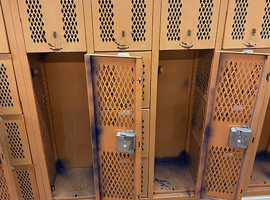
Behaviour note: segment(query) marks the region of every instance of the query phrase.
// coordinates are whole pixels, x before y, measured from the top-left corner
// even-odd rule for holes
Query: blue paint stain
[[[55,164],[57,174],[65,174],[63,173],[67,170],[66,169],[64,165],[64,162],[60,159],[58,159]]]

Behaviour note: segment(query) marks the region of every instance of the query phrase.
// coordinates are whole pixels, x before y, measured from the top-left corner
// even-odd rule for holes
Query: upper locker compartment
[[[85,33],[84,24],[84,17],[82,0],[61,0],[57,1],[53,0],[18,0],[19,7],[23,29],[27,52],[43,52],[60,51],[65,52],[86,51]]]
[[[95,51],[125,51],[142,50],[151,50],[152,32],[152,16],[153,0],[132,0],[128,1],[124,0],[93,0],[92,3],[93,21],[94,39],[94,43]]]
[[[198,0],[194,1],[186,0],[162,0],[161,22],[160,50],[179,49],[209,49],[214,48],[215,44],[220,1],[218,0]]]
[[[270,43],[270,0],[259,0],[255,1],[247,0],[234,0],[229,2],[226,23],[225,28],[223,48],[225,49],[240,48],[260,48],[269,47]]]
[[[1,43],[0,48],[0,53],[9,53],[9,49],[7,37],[6,32],[4,20],[1,6],[0,4],[0,45]]]

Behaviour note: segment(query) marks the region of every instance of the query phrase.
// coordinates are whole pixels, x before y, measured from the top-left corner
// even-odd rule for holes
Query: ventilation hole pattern
[[[76,19],[77,18],[76,7],[74,0],[60,0],[60,2],[62,6],[61,12],[63,16],[62,19],[63,23],[64,23],[63,27],[64,33],[64,37],[68,43],[74,43],[79,42],[77,24],[78,26],[78,23]]]
[[[3,169],[2,164],[0,164],[0,199],[3,200],[11,200],[8,189],[6,179],[4,174],[4,170]],[[0,162],[2,162],[1,159]]]
[[[142,140],[142,146],[141,151],[144,152],[145,148],[145,121],[146,120],[142,119],[142,136],[141,134]]]
[[[212,23],[213,7],[214,5],[213,0],[200,0],[200,4],[201,6],[199,9],[199,13],[198,22],[197,29],[198,27],[197,36],[198,40],[210,40],[211,25]]]
[[[102,194],[104,198],[121,199],[135,199],[134,187],[135,175],[135,170],[134,166],[135,156],[134,154],[125,153],[107,152],[102,152],[100,156],[101,164],[101,170],[102,190]]]
[[[1,94],[0,95],[0,103],[1,107],[5,107],[4,108],[8,107],[12,107],[14,106],[11,94],[10,84],[8,80],[9,76],[8,78],[7,70],[6,66],[2,63],[0,67],[0,90]]]
[[[232,31],[231,35],[233,40],[243,40],[244,38],[245,32],[245,28],[247,12],[248,4],[248,0],[235,0],[236,5],[234,11],[235,13],[233,18],[234,22],[232,26]]]
[[[100,32],[100,37],[102,40],[102,42],[110,42],[115,41],[114,34],[114,23],[113,19],[114,15],[113,10],[114,4],[113,6],[112,0],[98,0],[99,6],[100,4],[99,11],[100,15],[99,19],[100,23],[100,27],[99,27],[101,34]]]
[[[28,20],[30,24],[29,30],[31,31],[31,37],[34,43],[47,43],[46,37],[45,34],[43,18],[43,15],[41,11],[42,6],[41,5],[39,0],[25,0],[25,2],[27,6]]]
[[[142,101],[145,101],[145,95],[146,91],[145,90],[146,86],[145,79],[146,68],[145,64],[143,64],[142,73]]]
[[[226,147],[213,146],[209,149],[208,153],[206,167],[205,178],[204,180],[203,191],[208,192],[212,192],[225,194],[234,196],[236,192],[241,171],[242,164],[245,151],[246,150]]]
[[[132,19],[131,17],[132,23],[132,37],[134,42],[145,41],[146,41],[146,37],[145,36],[146,31],[145,27],[146,23],[145,17],[146,19],[146,13],[145,8],[146,10],[146,4],[145,0],[131,0],[132,4],[132,10],[131,8],[132,15]]]
[[[16,172],[18,181],[19,187],[23,200],[34,200],[33,188],[32,187],[30,175],[28,171],[24,170],[20,171],[18,171]]]
[[[200,146],[193,135],[191,135],[190,140],[189,155],[190,153],[189,162],[189,169],[194,182],[196,182],[197,177],[198,173],[198,169],[200,160]]]
[[[261,76],[263,68],[263,63],[241,62],[235,61],[225,60],[221,67],[220,75],[218,79],[216,99],[215,100],[214,121],[228,122],[233,123],[239,123],[243,124],[250,125],[252,120],[253,112],[255,105],[260,84]]]
[[[265,10],[264,8],[265,13],[263,17],[262,29],[260,33],[261,37],[261,39],[269,39],[270,37],[270,33],[269,35],[270,29],[270,0],[266,0],[266,5]]]
[[[97,99],[98,109],[98,113],[100,117],[99,122],[100,125],[111,126],[132,127],[134,123],[134,109],[135,95],[134,91],[135,81],[135,68],[125,65],[98,65],[98,69],[96,71]],[[125,124],[125,126],[121,125]]]
[[[168,21],[167,28],[167,35],[168,41],[180,41],[180,28],[182,12],[181,11],[182,5],[182,1],[180,0],[168,0],[169,6],[168,10],[168,14],[167,21]]]
[[[141,166],[141,193],[145,192],[144,191],[144,176],[145,174],[144,169],[145,171],[143,164]]]
[[[19,130],[19,127],[16,122],[7,122],[9,123],[5,123],[6,130],[7,136],[9,143],[9,149],[11,153],[11,156],[15,159],[21,159],[25,158],[23,147],[21,140],[21,134]]]

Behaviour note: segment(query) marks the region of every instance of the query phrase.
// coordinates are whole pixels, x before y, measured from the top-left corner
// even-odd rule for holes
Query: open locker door
[[[265,86],[266,82],[264,74],[270,69],[267,63],[267,56],[260,54],[234,53],[230,52],[217,52],[219,58],[213,63],[209,89],[209,100],[207,109],[205,127],[204,126],[205,134],[204,140],[205,142],[204,160],[205,164],[203,174],[201,196],[212,197],[220,199],[236,199],[239,188],[239,182],[244,164],[248,158],[250,150],[254,141],[253,138],[256,133],[257,120],[256,113],[261,112],[261,102],[265,92]]]
[[[105,55],[85,55],[86,67],[86,73],[89,98],[89,108],[92,134],[93,152],[93,164],[96,193],[96,199],[117,199],[121,200],[132,199],[140,199],[141,183],[141,96],[141,81],[142,59],[137,57],[103,56]]]

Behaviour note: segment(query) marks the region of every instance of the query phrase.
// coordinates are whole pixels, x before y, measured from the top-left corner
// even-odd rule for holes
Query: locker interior
[[[84,53],[65,53],[61,54],[53,53],[46,54],[28,54],[28,58],[31,66],[32,79],[42,137],[43,147],[46,160],[47,171],[51,186],[53,199],[62,198],[77,198],[94,198],[95,194],[92,165],[93,166],[91,134],[89,119],[84,58]]]

